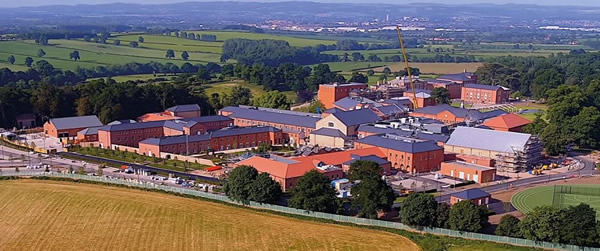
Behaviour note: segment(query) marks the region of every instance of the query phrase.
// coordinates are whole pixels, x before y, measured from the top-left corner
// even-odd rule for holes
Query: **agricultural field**
[[[2,203],[0,246],[7,250],[87,250],[91,249],[106,250],[421,250],[416,244],[404,237],[396,234],[375,230],[307,221],[204,201],[185,198],[160,193],[96,185],[49,181],[29,180],[0,181],[0,199]]]
[[[331,39],[326,39],[328,38],[321,39],[315,36],[307,37],[298,37],[286,35],[280,35],[260,33],[254,33],[239,31],[187,31],[197,34],[195,35],[209,34],[217,36],[217,40],[222,42],[228,39],[238,38],[242,38],[255,40],[266,39],[283,40],[288,42],[292,46],[304,47],[309,46],[315,46],[319,44],[329,45],[330,44],[335,44],[339,40],[345,38]]]
[[[512,204],[516,209],[525,214],[529,213],[536,207],[546,205],[550,206],[555,205],[560,205],[561,208],[571,206],[575,206],[581,203],[584,203],[589,205],[596,210],[600,210],[600,192],[600,186],[598,185],[586,184],[588,185],[581,184],[576,185],[570,185],[571,187],[578,188],[589,188],[590,192],[596,193],[594,195],[572,194],[564,194],[560,195],[560,202],[553,201],[555,188],[554,186],[543,186],[531,188],[520,192],[512,196],[511,201]],[[597,218],[600,219],[600,212],[597,211]]]
[[[410,67],[419,68],[421,73],[439,75],[444,74],[448,74],[462,72],[465,70],[471,72],[475,72],[477,68],[483,65],[483,63],[410,63]],[[393,72],[403,70],[406,68],[404,63],[395,63],[387,65]],[[385,67],[374,68],[374,71],[378,72],[382,72]]]

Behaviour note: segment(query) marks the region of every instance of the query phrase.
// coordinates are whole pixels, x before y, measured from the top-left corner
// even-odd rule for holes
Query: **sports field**
[[[178,197],[160,193],[96,185],[34,180],[16,180],[12,181],[0,181],[0,223],[0,245],[2,250],[419,250],[418,245],[399,235],[380,231],[300,220],[197,200]]]
[[[554,197],[555,188],[554,186],[542,186],[528,189],[520,192],[512,196],[511,201],[512,204],[516,209],[525,214],[531,212],[535,207],[539,206],[548,205],[553,206],[553,197],[554,199],[554,206],[558,206],[562,208],[570,206],[574,206],[584,202],[597,210],[597,218],[600,219],[600,196],[576,194],[561,194]],[[578,188],[584,188],[600,189],[600,185],[579,184],[577,185],[570,185],[571,187]]]

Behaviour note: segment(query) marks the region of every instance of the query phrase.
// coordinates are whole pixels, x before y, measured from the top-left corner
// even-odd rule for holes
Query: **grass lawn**
[[[66,182],[31,180],[0,181],[0,200],[4,201],[0,229],[3,234],[0,238],[0,245],[7,250],[89,250],[91,246],[98,250],[420,250],[415,243],[400,235],[382,231],[296,219],[211,202],[180,197],[167,194],[106,186]],[[328,238],[322,238],[325,232]]]
[[[233,80],[229,81],[221,82],[205,85],[205,91],[206,95],[210,97],[210,95],[214,93],[225,94],[229,95],[234,87],[239,85],[250,89],[252,94],[253,98],[260,96],[266,93],[262,86],[255,84],[246,82],[242,80]],[[296,92],[290,91],[286,91],[282,93],[285,94],[292,103],[295,103],[297,96]]]
[[[531,212],[535,207],[545,205],[552,205],[553,203],[554,186],[541,186],[528,189],[515,194],[511,199],[511,203],[516,209],[525,214]],[[600,196],[567,194],[562,194],[561,203],[561,207],[575,206],[581,203],[589,204],[593,208],[597,210],[597,218],[600,219],[600,211]],[[585,187],[597,190],[600,189],[600,185],[595,184],[591,185],[568,185],[572,187]]]
[[[287,41],[290,45],[295,46],[301,47],[310,46],[314,46],[320,44],[328,45],[336,43],[336,40],[333,40],[325,38],[321,39],[315,36],[311,36],[310,38],[304,37],[297,37],[284,35],[280,35],[261,33],[253,33],[241,31],[187,31],[197,34],[209,34],[216,35],[218,41],[224,41],[228,39],[239,38],[250,39],[254,40],[267,39],[282,40]],[[211,42],[214,43],[220,43],[218,42]]]
[[[187,170],[200,170],[208,167],[208,166],[190,162],[191,163],[185,163],[187,162],[172,159],[168,160],[148,157],[140,155],[135,153],[120,151],[115,151],[106,149],[90,148],[74,148],[70,150],[81,154],[122,161],[126,162],[135,163],[144,163],[150,166],[164,169],[177,171],[184,172]],[[184,165],[187,165],[187,168],[184,168]]]

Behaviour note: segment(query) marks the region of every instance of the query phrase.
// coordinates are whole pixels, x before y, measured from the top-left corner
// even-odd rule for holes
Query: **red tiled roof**
[[[170,120],[181,119],[181,117],[172,116],[170,113],[166,112],[163,112],[159,113],[148,113],[138,117],[137,120],[140,122],[159,121]]]
[[[486,120],[482,125],[490,127],[503,128],[514,128],[526,125],[531,123],[531,121],[516,114],[510,113],[508,114],[502,115],[497,117]]]

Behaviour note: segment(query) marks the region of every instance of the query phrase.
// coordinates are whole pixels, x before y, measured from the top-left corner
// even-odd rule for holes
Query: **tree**
[[[226,194],[231,200],[241,202],[248,205],[251,195],[250,191],[252,184],[258,175],[258,173],[256,169],[250,166],[245,166],[243,165],[236,168],[230,172],[228,176],[227,181],[224,186],[224,190]]]
[[[391,75],[392,72],[390,68],[389,67],[385,67],[383,70],[383,74],[388,75],[388,76]]]
[[[90,42],[91,40],[91,36],[89,35],[84,35],[83,39],[84,39],[85,42]]]
[[[251,102],[255,106],[270,108],[280,109],[285,110],[289,110],[290,106],[290,103],[287,98],[284,94],[280,92],[275,90],[276,91],[270,91],[256,98]]]
[[[520,224],[519,226],[520,221],[518,218],[512,215],[505,215],[501,218],[500,222],[495,231],[495,235],[512,237],[517,238],[521,238],[522,236],[520,232]]]
[[[292,196],[288,201],[288,205],[294,208],[303,209],[309,211],[329,212],[333,213],[337,211],[336,192],[331,186],[329,178],[315,170],[311,170],[303,175],[297,182],[296,187],[292,188],[290,192]]]
[[[119,46],[121,42],[119,39],[115,39],[113,43],[114,43],[115,46]]]
[[[463,200],[453,205],[450,211],[448,222],[449,227],[454,230],[462,231],[477,232],[481,230],[488,221],[488,209],[482,206],[475,205],[472,201],[468,200]]]
[[[84,167],[81,167],[81,165],[78,169],[77,174],[81,175],[85,175],[85,171]]]
[[[168,49],[166,52],[166,53],[165,57],[170,59],[175,57],[175,54],[173,50],[172,49]]]
[[[439,203],[437,206],[436,215],[434,225],[435,227],[444,228],[449,228],[448,223],[449,216],[451,208],[449,204],[445,203]]]
[[[564,243],[581,246],[594,246],[598,245],[598,234],[596,230],[597,226],[596,215],[596,210],[586,204],[581,203],[576,206],[570,206],[567,208],[561,210],[563,215],[561,227],[561,243]]]
[[[236,85],[232,90],[231,94],[228,98],[224,103],[224,105],[229,106],[243,105],[247,105],[251,104],[252,95],[250,89],[239,85]]]
[[[76,50],[75,50],[69,54],[70,59],[73,59],[75,61],[80,60],[80,56],[78,51]]]
[[[560,242],[562,215],[559,209],[549,206],[540,206],[533,209],[520,224],[520,231],[524,238],[536,241],[547,241],[556,243]]]
[[[39,49],[37,53],[37,56],[40,57],[44,57],[46,54],[44,50],[43,49]]]
[[[432,226],[434,223],[435,215],[437,211],[438,204],[434,197],[430,194],[420,193],[411,193],[406,199],[400,211],[399,215],[402,223],[412,226]]]
[[[367,72],[367,76],[373,76],[375,73],[373,69],[369,69]]]
[[[260,173],[256,178],[250,186],[250,194],[249,199],[256,202],[263,203],[272,203],[277,201],[280,197],[282,193],[281,189],[281,185],[270,177],[268,173]]]
[[[129,43],[130,46],[134,48],[138,48],[139,44],[137,43],[139,42],[133,41]]]
[[[359,217],[373,218],[377,218],[378,211],[385,211],[390,209],[396,197],[396,196],[392,188],[388,186],[386,182],[380,178],[382,171],[380,166],[376,162],[359,160],[354,162],[350,165],[349,178],[354,182],[358,182],[351,190],[354,197],[352,201],[352,207],[359,210]]]
[[[450,102],[450,95],[447,89],[442,87],[437,87],[435,88],[434,88],[431,94],[431,99],[435,100],[436,104],[449,104]]]
[[[353,72],[350,79],[348,80],[349,82],[364,83],[368,83],[368,77],[366,76],[361,73],[357,72]]]
[[[139,36],[138,39],[139,43],[144,43],[144,37],[143,36]]]
[[[187,61],[189,58],[189,53],[187,51],[183,51],[181,55],[181,58]]]
[[[32,66],[34,61],[33,60],[31,57],[26,57],[25,60],[25,64],[27,67],[31,67]]]
[[[12,55],[8,57],[8,61],[10,64],[14,64],[16,60],[14,56],[15,55]]]

